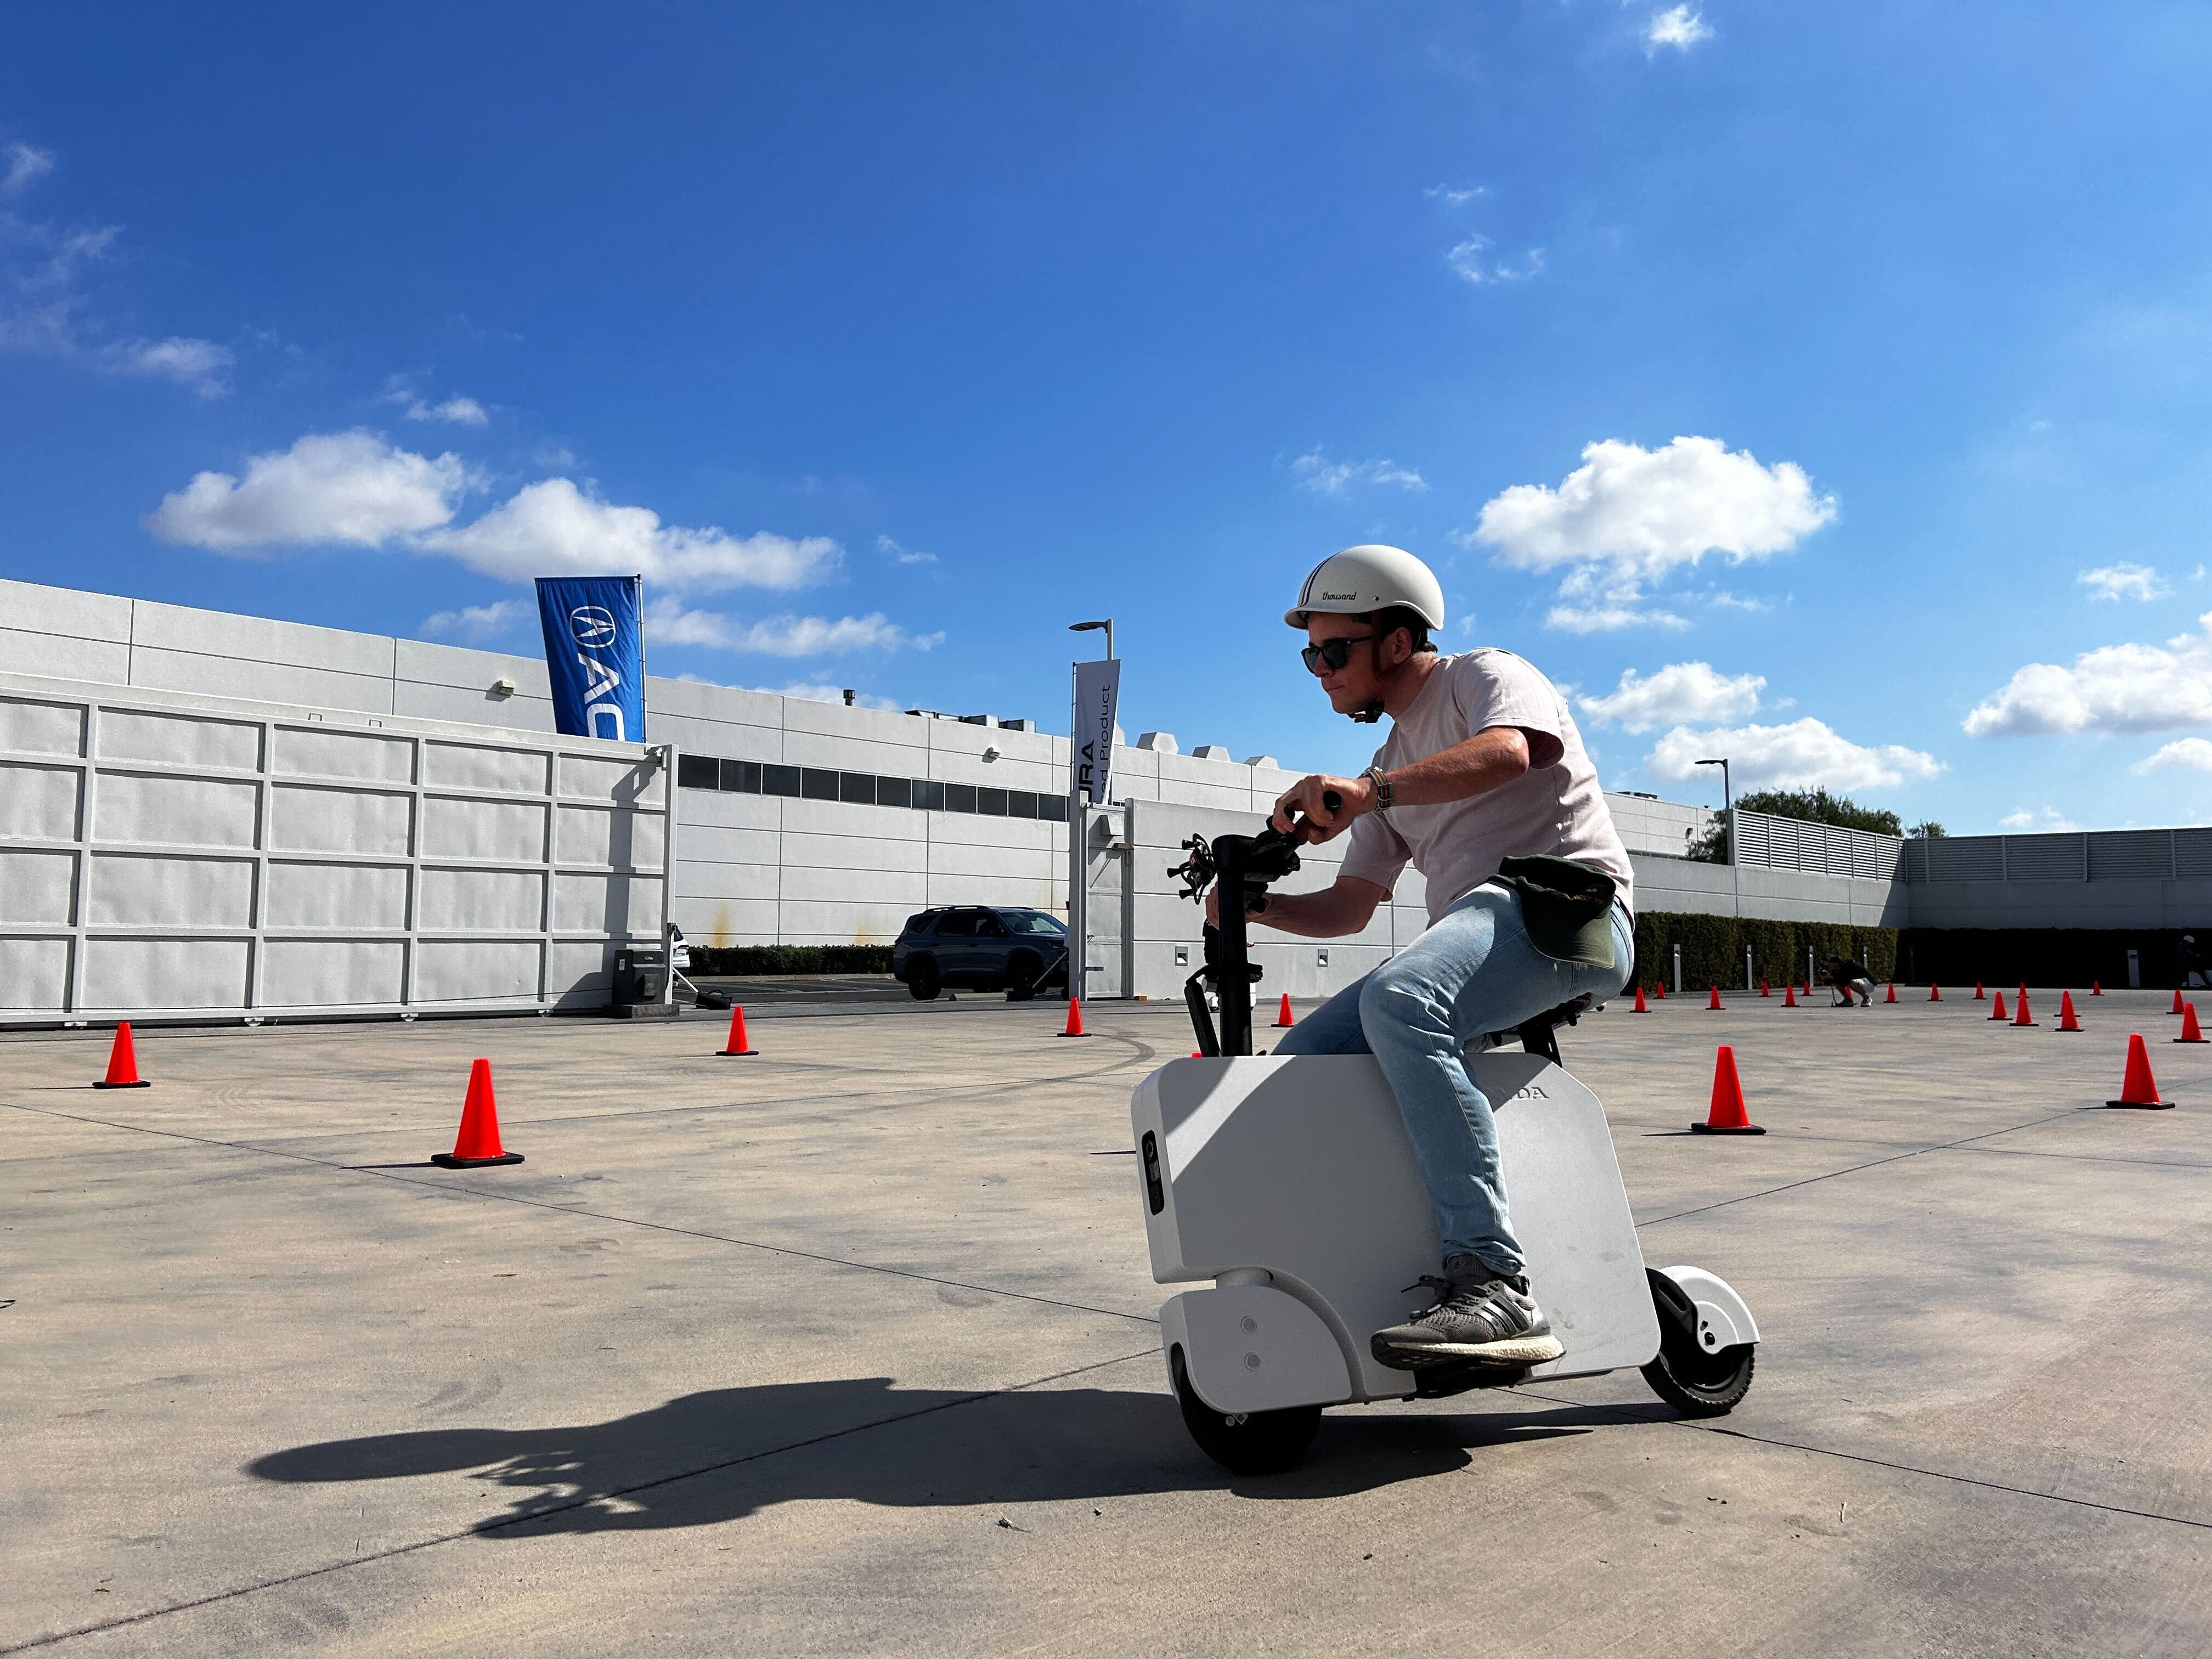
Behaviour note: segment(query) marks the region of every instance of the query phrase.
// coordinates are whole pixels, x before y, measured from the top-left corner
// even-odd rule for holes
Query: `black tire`
[[[942,988],[941,972],[933,957],[919,957],[910,960],[907,965],[906,982],[911,996],[917,1000],[926,1001],[936,1000]]]
[[[1661,1332],[1660,1352],[1640,1370],[1646,1382],[1662,1399],[1687,1417],[1703,1418],[1727,1414],[1746,1396],[1753,1375],[1755,1344],[1739,1344],[1706,1352],[1698,1343],[1695,1307],[1680,1286],[1658,1271],[1647,1268]]]
[[[1009,962],[1006,997],[1010,1001],[1024,1001],[1033,999],[1036,994],[1036,982],[1042,971],[1042,964],[1038,958],[1027,951],[1014,954]]]
[[[1302,1459],[1316,1437],[1322,1408],[1316,1405],[1249,1413],[1235,1419],[1214,1410],[1199,1397],[1189,1382],[1182,1351],[1179,1345],[1171,1351],[1171,1370],[1178,1403],[1187,1428],[1200,1449],[1221,1467],[1238,1475],[1265,1475],[1285,1472]]]

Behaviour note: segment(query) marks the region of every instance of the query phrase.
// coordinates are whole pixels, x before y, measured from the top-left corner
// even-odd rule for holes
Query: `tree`
[[[1941,823],[1931,819],[1920,822],[1909,827],[1905,832],[1907,838],[1920,839],[1948,838],[1948,830]]]
[[[1774,789],[1751,791],[1735,799],[1736,809],[1900,837],[1905,833],[1899,816],[1892,811],[1863,807],[1846,797],[1831,794],[1824,788],[1790,791]],[[1685,855],[1690,859],[1715,863],[1726,862],[1729,810],[1717,813],[1705,832],[1691,844]],[[1939,824],[1934,833],[1942,833]]]

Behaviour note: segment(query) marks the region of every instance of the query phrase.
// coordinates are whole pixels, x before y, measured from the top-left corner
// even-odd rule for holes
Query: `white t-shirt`
[[[1632,867],[1565,699],[1547,678],[1527,661],[1503,649],[1482,648],[1440,659],[1413,704],[1398,717],[1373,763],[1387,774],[1450,747],[1487,728],[1517,727],[1528,733],[1531,763],[1523,776],[1477,797],[1437,805],[1402,805],[1355,819],[1340,872],[1390,890],[1408,860],[1424,874],[1431,924],[1455,902],[1492,877],[1506,857],[1551,854],[1590,863],[1614,878],[1620,900],[1632,910]]]

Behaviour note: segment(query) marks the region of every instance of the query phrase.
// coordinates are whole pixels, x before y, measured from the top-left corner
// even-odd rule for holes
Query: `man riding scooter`
[[[1253,921],[1308,938],[1342,937],[1364,929],[1409,861],[1425,877],[1430,926],[1415,941],[1282,1035],[1276,1054],[1373,1054],[1393,1089],[1421,1176],[1433,1202],[1443,1255],[1441,1274],[1421,1278],[1434,1304],[1371,1338],[1376,1360],[1399,1369],[1467,1362],[1518,1370],[1564,1353],[1531,1290],[1509,1216],[1492,1107],[1462,1056],[1466,1048],[1587,993],[1600,1002],[1620,992],[1633,969],[1631,865],[1564,697],[1534,666],[1499,648],[1439,656],[1429,636],[1445,622],[1442,587],[1422,561],[1398,548],[1363,544],[1331,556],[1314,570],[1285,621],[1309,636],[1303,658],[1338,712],[1368,724],[1391,716],[1391,733],[1360,777],[1308,776],[1279,799],[1271,822],[1319,842],[1351,832],[1334,884],[1312,894],[1269,896]]]

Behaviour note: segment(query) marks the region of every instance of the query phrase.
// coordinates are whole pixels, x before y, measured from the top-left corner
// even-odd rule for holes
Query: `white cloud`
[[[2039,809],[2022,809],[2007,815],[1999,821],[2001,828],[2021,831],[2054,833],[2077,831],[2082,827],[2052,807],[2047,805]]]
[[[1521,264],[1516,267],[1506,261],[1487,259],[1486,255],[1493,244],[1486,238],[1476,234],[1466,238],[1449,250],[1445,258],[1455,273],[1472,284],[1481,285],[1523,282],[1541,274],[1545,267],[1544,252],[1540,247],[1529,247]]]
[[[2156,571],[2149,567],[2124,562],[2112,565],[2079,572],[2078,581],[2091,589],[2094,598],[2115,602],[2125,598],[2147,602],[2166,597],[2170,591],[2160,580]]]
[[[436,421],[479,427],[488,425],[489,416],[483,407],[475,399],[464,396],[458,396],[434,405],[426,405],[418,400],[409,406],[405,412],[409,419],[421,421]]]
[[[5,174],[0,174],[0,194],[16,194],[52,170],[55,160],[54,154],[19,142],[8,144],[0,153],[5,161]]]
[[[473,642],[502,635],[536,617],[537,607],[531,600],[505,599],[487,605],[436,611],[421,623],[421,631],[433,637],[451,633]]]
[[[372,433],[359,430],[335,434],[302,436],[287,451],[250,457],[243,481],[226,472],[202,471],[182,490],[169,494],[143,522],[164,542],[233,552],[276,544],[340,543],[370,547],[447,524],[471,477],[459,457],[449,453],[433,459],[393,448]]]
[[[1498,550],[1498,563],[1538,572],[1566,566],[1607,566],[1623,576],[1654,580],[1715,552],[1738,562],[1784,550],[1836,516],[1833,496],[1815,496],[1804,471],[1790,462],[1764,467],[1747,452],[1730,452],[1719,440],[1683,435],[1655,452],[1615,439],[1592,443],[1583,451],[1583,465],[1570,473],[1557,489],[1531,483],[1510,487],[1483,506],[1474,538]]]
[[[866,650],[930,649],[945,639],[941,632],[914,636],[878,612],[859,617],[848,616],[833,622],[824,618],[782,615],[741,627],[722,614],[684,607],[678,599],[665,596],[648,603],[646,618],[648,636],[654,643],[710,647],[736,652],[796,658]]]
[[[2212,773],[2212,742],[2202,738],[2187,738],[2168,743],[2132,768],[2136,773],[2143,774],[2165,767],[2176,766]]]
[[[1680,781],[1696,775],[1698,759],[1723,757],[1730,759],[1732,780],[1737,787],[1826,787],[1840,790],[1894,787],[1908,778],[1933,778],[1944,769],[1932,756],[1899,745],[1865,746],[1849,741],[1818,720],[1808,717],[1784,725],[1693,730],[1679,726],[1664,735],[1645,761],[1646,770],[1658,777]]]
[[[1480,185],[1460,186],[1439,184],[1426,188],[1424,192],[1425,197],[1434,199],[1441,199],[1451,206],[1458,206],[1489,193],[1486,186]]]
[[[1546,626],[1571,633],[1588,634],[1620,631],[1638,627],[1656,627],[1679,630],[1690,626],[1685,618],[1662,609],[1639,609],[1632,603],[1603,603],[1593,605],[1557,605],[1546,612]]]
[[[2036,662],[2020,668],[1999,692],[1969,712],[1962,727],[1975,737],[2082,732],[2142,732],[2212,725],[2212,611],[2199,617],[2199,631],[2174,636],[2165,647],[2130,643],[2102,647],[2078,655],[2071,667]]]
[[[1712,37],[1714,31],[1692,6],[1684,3],[1651,15],[1644,36],[1647,51],[1655,52],[1661,46],[1671,46],[1684,52],[1697,43]]]
[[[716,591],[743,586],[786,589],[803,586],[835,574],[843,556],[837,543],[820,536],[795,539],[765,532],[735,538],[716,526],[698,529],[665,526],[650,508],[611,504],[586,493],[566,477],[533,483],[466,526],[432,531],[418,538],[419,546],[454,556],[483,573],[515,580],[542,574],[640,573],[653,584],[681,590]]]
[[[1757,675],[1723,676],[1703,661],[1668,665],[1646,678],[1631,669],[1623,672],[1618,689],[1607,696],[1578,698],[1578,708],[1601,725],[1617,725],[1627,732],[1639,733],[1666,726],[1739,720],[1757,709],[1766,681]]]
[[[1318,449],[1293,459],[1291,468],[1300,487],[1316,494],[1335,497],[1346,496],[1355,484],[1393,485],[1417,493],[1425,493],[1429,487],[1418,471],[1386,459],[1361,461],[1329,462]]]
[[[162,340],[122,343],[107,348],[101,356],[102,365],[109,373],[172,380],[207,398],[221,398],[230,390],[227,375],[235,361],[231,349],[205,340],[172,336]]]
[[[899,563],[907,565],[933,564],[939,562],[937,556],[927,552],[905,548],[887,535],[879,535],[876,540],[878,550]]]

